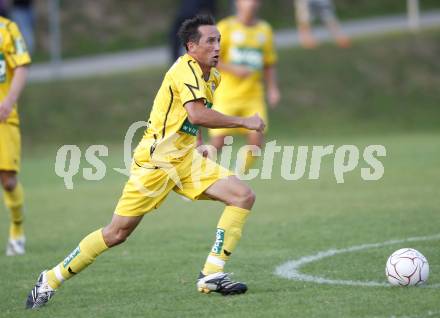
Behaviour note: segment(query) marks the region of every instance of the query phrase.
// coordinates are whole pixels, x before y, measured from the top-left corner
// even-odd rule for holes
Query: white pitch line
[[[296,260],[289,261],[279,266],[275,270],[275,275],[292,280],[311,282],[321,284],[343,285],[354,286],[377,287],[390,287],[391,285],[385,282],[369,281],[342,280],[332,279],[311,275],[304,274],[300,272],[300,268],[307,264],[340,254],[354,252],[396,244],[421,241],[436,240],[440,240],[440,234],[436,234],[438,235],[414,237],[398,240],[392,240],[379,243],[367,244],[359,245],[341,249],[330,249],[326,251],[322,251],[312,255],[302,257]],[[434,284],[432,285],[425,285],[424,288],[439,288],[440,284]]]
[[[406,316],[408,315],[400,316],[395,316],[393,315],[389,318],[419,318],[434,317],[439,317],[440,315],[440,311],[429,311],[425,313],[420,315],[420,314],[413,316],[415,315]]]

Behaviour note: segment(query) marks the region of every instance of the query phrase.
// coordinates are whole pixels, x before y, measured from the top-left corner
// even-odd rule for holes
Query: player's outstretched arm
[[[205,107],[202,100],[196,100],[186,103],[185,107],[188,114],[188,119],[192,124],[202,126],[208,128],[245,128],[250,130],[263,131],[265,127],[265,124],[261,118],[256,114],[250,117],[244,117],[228,116],[211,109]]]
[[[271,107],[275,108],[279,102],[281,97],[278,85],[277,80],[276,70],[274,65],[269,65],[264,68],[264,77],[267,88],[267,95],[268,101]]]
[[[251,75],[252,75],[253,71],[249,67],[241,65],[236,65],[229,63],[225,63],[221,61],[220,61],[217,67],[218,70],[228,72],[240,78],[245,78]]]
[[[4,99],[2,103],[0,103],[0,122],[6,120],[12,110],[14,105],[17,101],[26,83],[28,68],[27,66],[18,66],[14,71],[13,77],[9,91],[7,95]]]

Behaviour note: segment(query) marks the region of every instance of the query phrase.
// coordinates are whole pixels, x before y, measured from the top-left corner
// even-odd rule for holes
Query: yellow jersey
[[[3,101],[9,91],[13,76],[14,70],[17,67],[31,63],[31,59],[26,47],[25,42],[16,24],[10,20],[0,16],[0,101]],[[19,124],[19,118],[16,104],[5,123],[17,125]]]
[[[196,136],[199,130],[198,126],[193,124],[188,120],[188,116],[184,105],[188,102],[200,99],[204,101],[206,107],[211,108],[213,104],[213,95],[220,82],[220,73],[214,68],[211,69],[209,78],[206,82],[203,77],[203,73],[197,61],[186,53],[184,56],[180,57],[168,71],[155,98],[148,122],[148,125],[142,140],[136,150],[134,158],[142,164],[154,161],[158,166],[160,162],[174,162],[179,161],[196,146]]]
[[[221,20],[218,24],[218,28],[221,35],[221,39],[220,60],[224,63],[248,66],[253,70],[252,74],[244,79],[227,72],[221,72],[222,78],[222,84],[216,93],[215,100],[215,105],[219,105],[232,100],[246,100],[258,98],[262,99],[264,96],[263,75],[264,67],[276,63],[277,57],[274,47],[272,29],[268,23],[260,20],[254,26],[247,26],[238,21],[237,18],[232,16]]]

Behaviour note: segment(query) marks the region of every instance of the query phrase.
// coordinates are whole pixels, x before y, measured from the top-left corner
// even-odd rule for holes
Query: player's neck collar
[[[211,68],[208,75],[207,74],[207,79],[205,79],[205,75],[199,63],[194,57],[187,53],[186,53],[184,57],[189,61],[193,61],[196,66],[195,71],[202,77],[203,81],[204,79],[207,83],[211,77],[212,72],[213,68]]]

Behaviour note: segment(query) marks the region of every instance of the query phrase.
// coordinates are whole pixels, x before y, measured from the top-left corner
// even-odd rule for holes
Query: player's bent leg
[[[255,195],[251,189],[243,182],[233,175],[227,178],[219,180],[212,185],[205,191],[205,195],[215,200],[222,201],[227,205],[218,223],[216,233],[216,239],[197,282],[197,287],[200,292],[204,293],[217,292],[223,295],[228,295],[241,294],[246,292],[247,288],[246,284],[232,281],[227,273],[223,272],[224,266],[234,250],[241,237],[243,228],[250,211],[255,201]]]
[[[41,273],[35,286],[31,291],[28,296],[26,304],[26,308],[31,309],[35,309],[44,306],[52,297],[57,289],[62,283],[80,272],[95,261],[96,257],[101,254],[109,248],[115,246],[124,242],[133,231],[142,219],[142,216],[128,217],[124,216],[114,215],[110,224],[103,229],[99,229],[91,233],[83,239],[75,249],[60,263],[50,270]]]
[[[223,179],[218,180],[207,189],[204,194],[214,200],[223,202],[228,206],[233,206],[249,210],[251,209],[254,203],[256,198],[254,193],[250,187],[245,183],[239,179],[235,176],[230,176]]]
[[[17,175],[15,171],[0,171],[0,181],[4,190],[3,194],[6,207],[10,210],[10,220],[9,237],[6,249],[6,256],[23,255],[25,252],[25,240],[23,224],[23,190],[21,185],[17,179]]]

